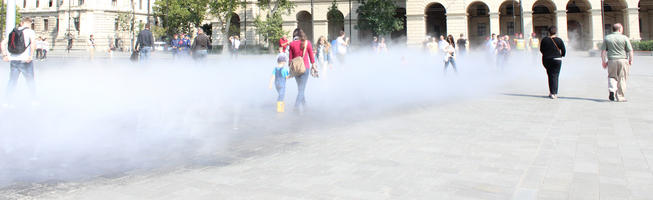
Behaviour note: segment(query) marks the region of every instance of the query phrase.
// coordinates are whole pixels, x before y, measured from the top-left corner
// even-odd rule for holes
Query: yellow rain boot
[[[284,111],[284,109],[285,105],[283,101],[278,101],[277,104],[277,112],[279,113],[283,113]]]

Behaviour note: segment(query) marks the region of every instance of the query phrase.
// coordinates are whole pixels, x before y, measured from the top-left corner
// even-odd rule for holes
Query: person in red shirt
[[[287,48],[290,43],[287,39],[286,36],[282,36],[284,37],[280,38],[279,43],[280,49],[281,47],[281,52],[286,53]]]
[[[302,113],[305,105],[305,97],[304,93],[311,70],[314,66],[315,60],[311,43],[302,29],[298,28],[293,31],[293,38],[300,38],[295,40],[289,44],[289,61],[297,57],[303,57],[305,67],[306,67],[305,73],[303,75],[295,77],[298,87],[298,93],[297,98],[295,104],[295,109]],[[306,49],[304,56],[304,49]]]

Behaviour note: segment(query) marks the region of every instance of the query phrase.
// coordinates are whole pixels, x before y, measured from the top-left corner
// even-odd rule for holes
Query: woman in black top
[[[558,87],[558,81],[559,75],[561,68],[562,57],[564,57],[566,53],[564,43],[561,38],[556,37],[557,29],[554,25],[548,28],[550,36],[546,37],[541,40],[540,49],[541,54],[542,52],[542,62],[547,72],[548,78],[549,90],[550,92],[549,97],[553,99],[557,99]]]

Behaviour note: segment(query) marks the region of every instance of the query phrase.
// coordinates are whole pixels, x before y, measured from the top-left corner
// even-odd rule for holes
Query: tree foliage
[[[295,4],[289,0],[259,0],[257,4],[261,9],[265,15],[265,19],[259,14],[254,21],[254,25],[257,29],[257,32],[262,35],[269,45],[269,49],[274,49],[278,44],[274,41],[278,41],[280,38],[289,33],[282,29],[283,20],[282,15],[291,13],[295,6]]]
[[[338,8],[335,0],[332,3],[332,4],[327,13],[327,20],[330,22],[334,22],[338,23],[340,22],[344,22],[344,17],[342,13],[340,12]]]
[[[1,29],[3,33],[5,28],[6,22],[6,5],[4,4],[2,4],[2,6],[0,9],[0,29]],[[20,9],[17,5],[16,8],[16,19],[15,17],[16,25],[18,25],[19,24],[21,19]],[[4,3],[4,1],[2,2]]]
[[[373,34],[378,35],[385,35],[389,34],[394,31],[401,30],[403,27],[403,23],[401,19],[395,17],[396,10],[396,6],[393,0],[364,0],[361,4],[357,11],[360,20],[357,26],[358,29],[365,30],[370,30]]]
[[[202,21],[204,20],[207,13],[209,0],[160,0],[155,2],[153,9],[154,15],[160,18],[162,26],[167,34],[170,35],[181,32],[191,32],[192,28],[200,26]]]

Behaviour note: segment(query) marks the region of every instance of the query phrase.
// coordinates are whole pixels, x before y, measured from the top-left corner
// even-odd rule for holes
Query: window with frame
[[[481,16],[486,15],[487,15],[487,11],[484,5],[478,5],[477,8],[477,15]]]
[[[36,8],[40,7],[39,6],[40,1],[38,0],[36,0],[35,5]]]
[[[514,7],[511,5],[510,5],[506,7],[506,15],[513,15],[514,13]]]
[[[114,30],[117,31],[119,30],[119,18],[116,18],[115,21]]]
[[[78,3],[79,7],[80,6],[84,4],[84,0],[79,0]]]
[[[44,31],[48,31],[49,29],[49,20],[48,19],[44,19],[43,21]]]
[[[53,7],[53,0],[49,0],[48,7]]]
[[[27,1],[25,0],[23,0],[23,8],[26,8],[27,4]]]
[[[487,33],[487,24],[485,23],[478,23],[477,26],[477,35],[480,36],[485,36]]]
[[[116,5],[117,7],[117,0],[112,0],[112,4],[111,5],[115,7]]]
[[[143,0],[139,0],[139,9],[142,9]]]

